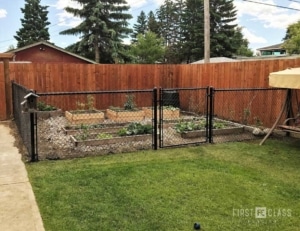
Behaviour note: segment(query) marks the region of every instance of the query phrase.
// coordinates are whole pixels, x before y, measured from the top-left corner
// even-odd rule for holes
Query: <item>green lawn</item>
[[[290,141],[279,141],[270,139],[262,146],[258,145],[259,141],[205,145],[196,147],[169,149],[154,151],[143,151],[136,153],[118,154],[89,158],[60,161],[46,161],[27,165],[28,174],[34,190],[46,230],[61,231],[123,230],[134,231],[142,231],[193,230],[194,222],[201,222],[202,230],[209,231],[258,230],[267,231],[300,230],[300,140]],[[256,218],[255,215],[262,215],[265,209],[254,211],[260,207],[266,208],[267,218]]]

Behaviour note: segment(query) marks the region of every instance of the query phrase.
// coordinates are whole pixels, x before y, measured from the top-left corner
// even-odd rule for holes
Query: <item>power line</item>
[[[292,2],[300,3],[300,1],[292,0],[288,0]]]
[[[259,4],[270,6],[280,8],[291,10],[300,11],[300,9],[293,8],[282,6],[270,4],[266,3],[258,2],[250,0],[242,0],[245,1],[254,3]]]

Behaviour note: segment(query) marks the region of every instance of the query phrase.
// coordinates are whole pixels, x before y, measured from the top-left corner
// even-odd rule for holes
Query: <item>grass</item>
[[[83,230],[119,230],[142,231],[193,230],[194,222],[200,222],[203,230],[207,231],[258,230],[292,230],[299,230],[300,224],[300,146],[299,141],[287,141],[269,140],[262,146],[258,146],[258,141],[209,145],[186,148],[168,149],[156,151],[142,151],[138,153],[131,153],[61,161],[47,161],[27,165],[28,174],[34,190],[44,223],[46,231]],[[267,218],[255,218],[255,207],[267,207]]]

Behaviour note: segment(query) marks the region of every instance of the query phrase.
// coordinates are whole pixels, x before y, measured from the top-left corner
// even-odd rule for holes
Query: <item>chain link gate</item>
[[[212,101],[209,87],[204,88],[190,88],[162,89],[159,90],[158,110],[157,115],[158,123],[159,147],[161,148],[178,146],[195,144],[196,145],[202,143],[210,142],[211,138],[209,131],[211,120],[209,113]],[[192,131],[196,128],[197,126],[197,131]]]

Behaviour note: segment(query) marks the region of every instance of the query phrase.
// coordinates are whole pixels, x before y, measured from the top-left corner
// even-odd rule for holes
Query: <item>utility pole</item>
[[[204,63],[209,63],[210,61],[210,13],[209,0],[204,0]]]

